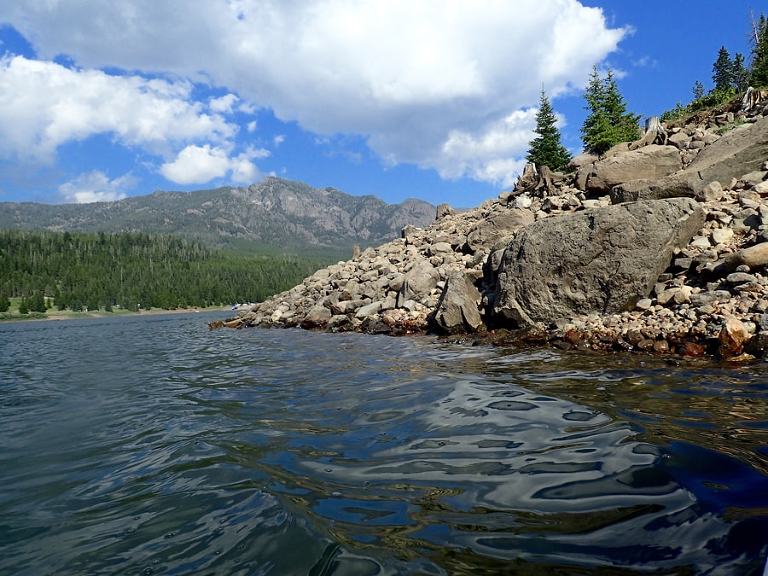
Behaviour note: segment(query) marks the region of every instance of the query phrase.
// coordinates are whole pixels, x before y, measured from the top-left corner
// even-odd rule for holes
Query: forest
[[[116,307],[132,310],[155,308],[169,309],[212,306],[243,302],[255,302],[293,286],[327,262],[308,257],[271,255],[242,255],[212,249],[199,242],[176,237],[135,233],[85,233],[0,230],[0,313],[8,310],[9,298],[22,298],[21,311],[43,312],[52,305],[61,310],[112,310]]]

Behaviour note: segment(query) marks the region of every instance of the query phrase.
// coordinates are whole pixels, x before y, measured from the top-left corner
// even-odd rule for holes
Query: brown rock
[[[720,356],[727,359],[741,355],[745,346],[750,339],[750,335],[742,322],[735,318],[728,318],[718,336]]]

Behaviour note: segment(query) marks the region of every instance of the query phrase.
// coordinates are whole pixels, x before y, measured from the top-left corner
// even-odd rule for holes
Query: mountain
[[[404,226],[408,224],[425,227],[435,220],[435,206],[421,200],[410,199],[400,204],[388,204],[373,196],[352,196],[332,188],[317,189],[302,183],[269,176],[261,182],[245,188],[228,187],[191,192],[161,192],[110,202],[53,205],[34,203],[0,203],[0,229],[40,229],[62,231],[142,232],[178,235],[195,238],[218,247],[270,247],[278,251],[303,250],[307,248],[330,249],[346,252],[356,243],[362,246],[377,245],[397,237]]]

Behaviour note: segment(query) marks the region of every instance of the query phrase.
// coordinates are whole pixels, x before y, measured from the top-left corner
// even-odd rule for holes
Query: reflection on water
[[[763,367],[672,366],[663,361],[624,356],[584,356],[546,351],[509,352],[442,344],[426,337],[413,339],[258,330],[208,332],[202,315],[2,325],[0,331],[0,574],[520,574],[759,574],[768,548],[768,390]]]

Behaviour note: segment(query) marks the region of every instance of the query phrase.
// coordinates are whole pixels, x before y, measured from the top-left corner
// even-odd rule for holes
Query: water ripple
[[[1,325],[0,339],[0,574],[480,574],[759,574],[768,547],[768,389],[762,367],[732,369],[709,365],[674,367],[660,361],[633,357],[585,356],[545,350],[509,352],[439,343],[432,339],[317,334],[287,330],[206,331],[204,314]]]

